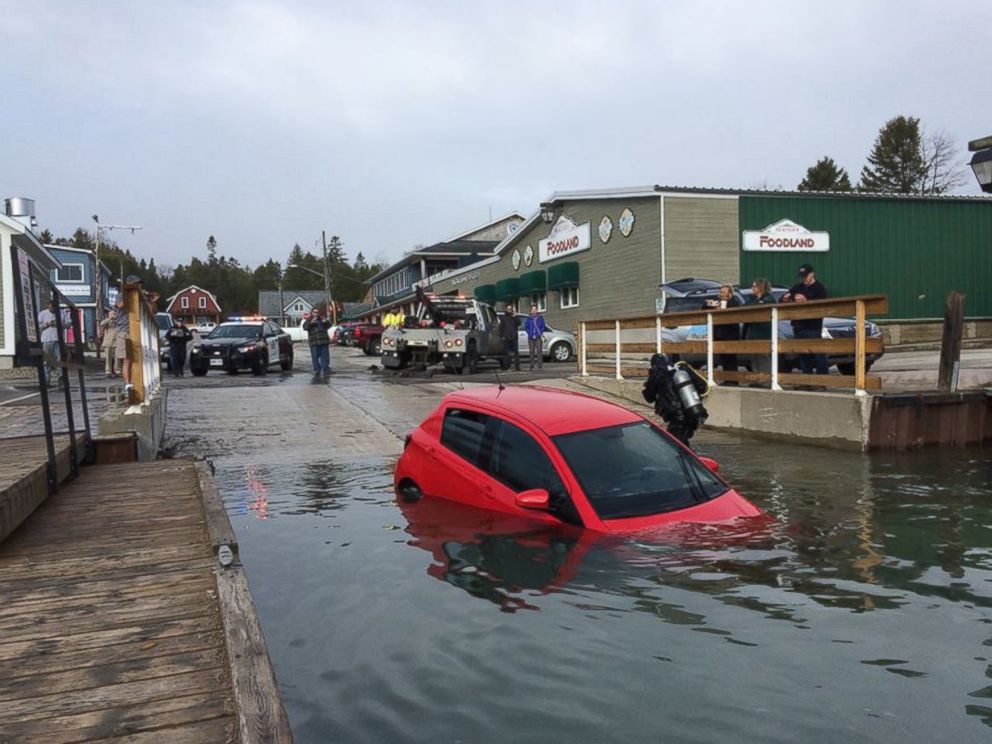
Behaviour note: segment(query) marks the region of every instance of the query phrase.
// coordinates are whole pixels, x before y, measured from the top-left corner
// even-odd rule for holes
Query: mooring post
[[[938,377],[938,388],[943,391],[954,392],[957,386],[963,328],[964,309],[966,295],[959,292],[950,292],[945,301],[945,310]]]

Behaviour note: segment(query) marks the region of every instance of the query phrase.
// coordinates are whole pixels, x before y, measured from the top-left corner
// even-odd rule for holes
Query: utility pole
[[[96,233],[94,257],[94,292],[96,333],[99,334],[99,325],[102,319],[102,273],[100,267],[100,230],[106,230],[125,229],[130,230],[133,236],[134,231],[144,229],[140,226],[122,225],[101,225],[98,215],[94,214],[92,218],[96,225]],[[100,344],[97,343],[97,359],[100,354]],[[121,287],[123,291],[123,270],[122,268]]]
[[[332,299],[330,277],[328,261],[326,235],[326,231],[322,229],[323,263],[323,269],[327,307],[332,320],[332,323],[336,325],[336,313]]]

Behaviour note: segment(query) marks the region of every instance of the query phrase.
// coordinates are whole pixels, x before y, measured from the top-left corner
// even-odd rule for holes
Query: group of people
[[[506,370],[512,367],[517,371],[521,371],[518,343],[518,328],[516,314],[512,305],[508,304],[499,324],[499,334],[503,342],[503,366]],[[530,369],[543,369],[543,335],[547,328],[544,317],[539,313],[536,305],[531,305],[529,314],[524,318],[523,325],[528,343]]]
[[[781,303],[802,303],[812,300],[828,299],[826,287],[816,279],[815,269],[811,264],[805,263],[798,268],[798,280],[781,299]],[[771,340],[771,321],[745,323],[742,335],[741,327],[736,323],[713,325],[713,339],[719,341],[750,340]],[[822,318],[792,319],[793,336],[797,339],[819,339],[822,333]],[[747,304],[776,304],[771,284],[767,278],[755,278],[751,284],[752,295]],[[799,355],[800,368],[804,374],[828,374],[828,362],[825,354],[804,353]],[[740,305],[730,285],[723,285],[720,290],[719,299],[706,302],[706,307],[732,308]],[[714,365],[725,371],[738,371],[738,354],[717,354],[714,359]],[[762,354],[751,358],[753,371],[769,373],[771,369],[770,355]]]

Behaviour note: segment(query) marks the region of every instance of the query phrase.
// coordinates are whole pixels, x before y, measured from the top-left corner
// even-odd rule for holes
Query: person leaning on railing
[[[807,263],[800,266],[798,272],[799,281],[782,298],[782,302],[803,303],[807,301],[827,299],[828,295],[825,286],[816,279],[814,267]],[[823,317],[792,320],[794,339],[821,339],[822,333]],[[801,370],[805,375],[814,373],[824,375],[828,374],[828,363],[826,354],[804,353],[799,356]]]
[[[751,284],[753,294],[748,304],[777,304],[771,290],[771,284],[767,278],[755,278]],[[745,325],[744,340],[771,340],[771,321],[751,322]],[[753,372],[770,373],[771,369],[771,360],[769,352],[750,356]]]

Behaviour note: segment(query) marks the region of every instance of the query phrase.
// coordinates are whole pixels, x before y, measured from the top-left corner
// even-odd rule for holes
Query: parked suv
[[[711,280],[689,278],[662,285],[661,289],[669,295],[665,304],[664,313],[695,311],[704,309],[708,300],[718,299],[721,283]],[[822,338],[853,338],[856,333],[856,319],[852,317],[837,317],[827,316],[823,322]],[[852,376],[855,372],[855,359],[852,353],[828,355],[828,362],[836,367],[841,374]],[[705,338],[707,330],[705,325],[680,326],[675,330],[686,340]],[[782,372],[798,368],[798,354],[779,354],[779,368]],[[734,287],[734,295],[740,304],[745,305],[752,301],[753,291],[749,288]],[[791,320],[779,320],[779,339],[790,339],[794,337]],[[882,331],[874,322],[865,321],[866,336],[882,338]],[[681,355],[685,361],[696,366],[705,365],[706,355]],[[866,353],[866,372],[884,353],[884,349],[876,353]],[[787,287],[772,287],[772,293],[778,303],[788,291]],[[742,355],[742,363],[747,363],[747,355]]]

